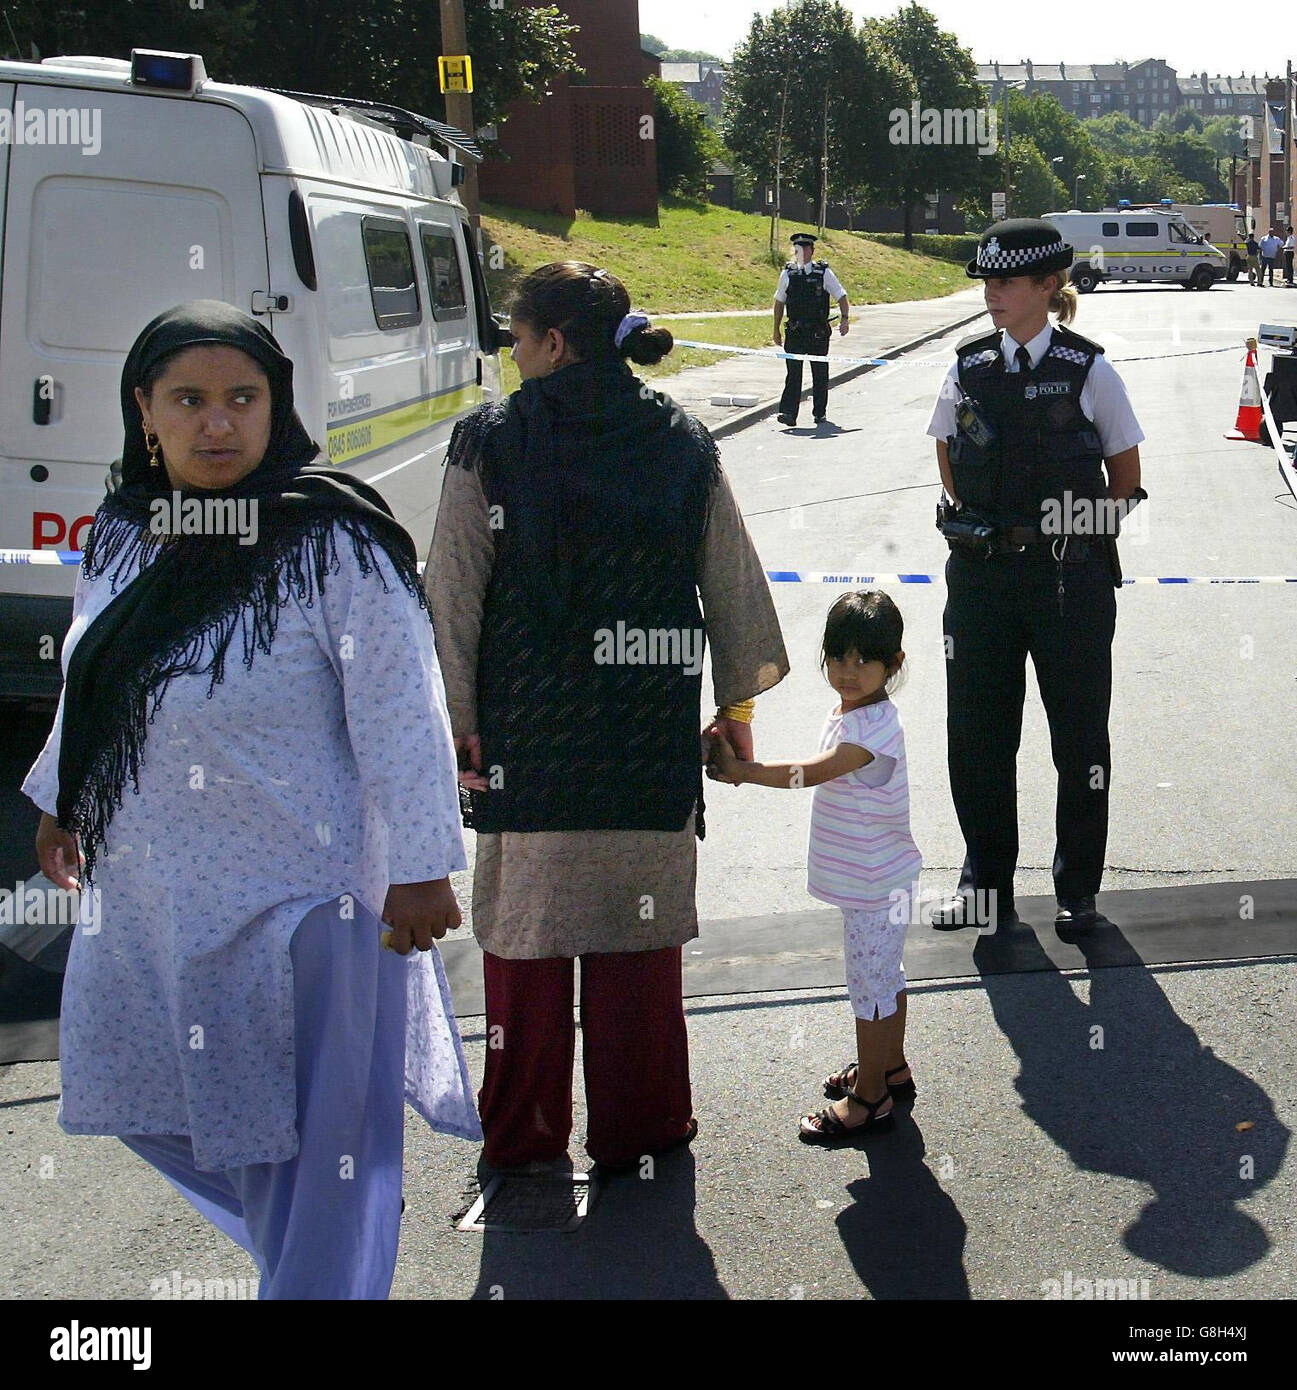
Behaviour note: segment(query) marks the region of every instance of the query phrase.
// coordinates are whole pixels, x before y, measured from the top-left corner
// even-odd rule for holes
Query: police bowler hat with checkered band
[[[1003,278],[1067,270],[1073,262],[1073,248],[1065,243],[1057,229],[1043,220],[1034,218],[1013,218],[996,222],[981,235],[975,258],[966,264],[966,275],[976,278]]]

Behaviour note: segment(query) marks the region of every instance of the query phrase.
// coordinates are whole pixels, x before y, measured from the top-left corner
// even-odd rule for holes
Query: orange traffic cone
[[[1235,429],[1225,433],[1224,437],[1228,440],[1251,442],[1262,442],[1260,433],[1263,421],[1263,412],[1257,370],[1257,339],[1249,338],[1246,343],[1248,348]]]

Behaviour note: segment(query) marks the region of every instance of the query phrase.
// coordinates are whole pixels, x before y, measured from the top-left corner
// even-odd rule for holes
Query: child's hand
[[[732,785],[739,785],[741,781],[740,762],[725,735],[718,731],[713,736],[711,752],[707,767],[707,775],[712,780],[725,782]]]

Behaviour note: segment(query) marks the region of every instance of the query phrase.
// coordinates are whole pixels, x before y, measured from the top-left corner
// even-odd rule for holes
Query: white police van
[[[1074,211],[1043,214],[1043,220],[1056,227],[1075,254],[1070,278],[1079,292],[1089,292],[1105,281],[1148,283],[1177,283],[1188,289],[1207,290],[1228,272],[1228,257],[1193,228],[1181,213],[1162,209],[1134,208],[1124,201],[1116,207],[1093,213]]]
[[[500,392],[498,348],[507,338],[492,319],[482,271],[458,193],[466,159],[481,159],[468,135],[414,113],[378,104],[214,83],[207,80],[201,57],[136,51],[128,61],[83,57],[0,63],[0,651],[0,698],[56,695],[61,679],[58,654],[70,616],[75,565],[19,562],[13,552],[77,551],[121,447],[120,372],[128,349],[145,322],[177,302],[204,297],[225,300],[261,318],[294,361],[298,413],[331,462],[378,486],[423,553],[431,537],[450,432],[459,415]]]

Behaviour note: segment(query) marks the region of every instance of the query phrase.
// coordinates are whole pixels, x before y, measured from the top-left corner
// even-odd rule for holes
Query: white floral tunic
[[[340,567],[310,604],[289,598],[271,648],[245,667],[237,628],[222,681],[208,699],[208,675],[174,678],[148,731],[137,795],[130,784],[110,824],[95,875],[100,897],[98,931],[77,929],[65,978],[61,1023],[62,1127],[72,1133],[188,1134],[200,1169],[282,1161],[297,1152],[291,937],[310,909],[337,898],[355,930],[377,933],[388,884],[434,880],[465,867],[452,748],[442,680],[428,618],[376,551],[377,568],[363,576],[347,535],[334,529]],[[407,1096],[432,1126],[465,1138],[481,1137],[442,963],[436,951],[408,956]],[[56,809],[62,702],[51,734],[23,789],[46,812]],[[108,574],[79,584],[63,667],[87,626],[114,595]],[[358,979],[358,1014],[375,981]]]

